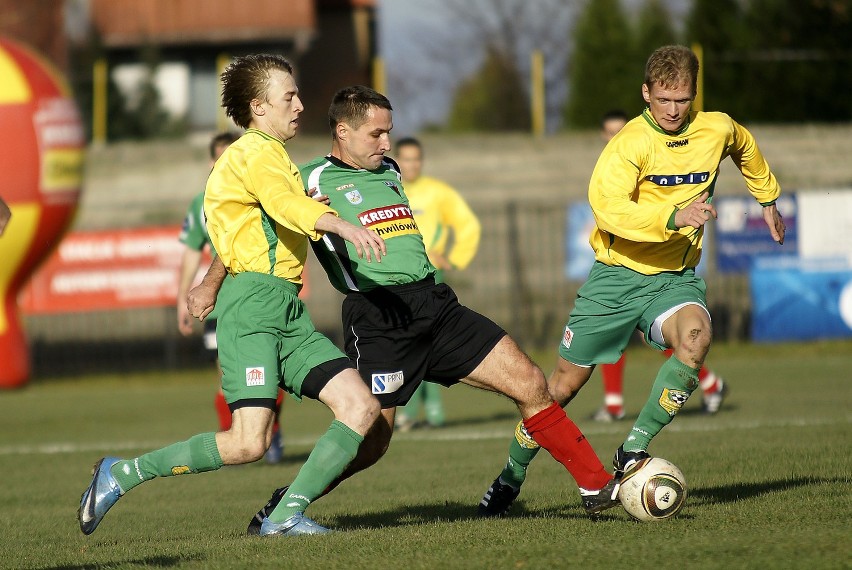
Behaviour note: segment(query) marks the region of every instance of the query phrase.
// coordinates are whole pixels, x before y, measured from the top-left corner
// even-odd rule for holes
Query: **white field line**
[[[757,420],[724,422],[712,417],[698,422],[688,421],[674,422],[665,428],[666,432],[693,433],[754,430],[782,428],[808,428],[852,423],[852,416],[829,418],[788,418],[770,421]],[[160,441],[103,441],[84,443],[61,442],[29,445],[0,445],[0,456],[29,455],[47,455],[88,452],[97,453],[115,453],[126,450],[155,449],[171,443]],[[424,430],[413,433],[397,434],[394,440],[401,441],[474,441],[508,439],[512,436],[512,428],[479,430],[459,428]],[[582,431],[587,435],[616,434],[626,433],[630,427],[629,421],[615,424],[587,426]],[[297,446],[311,446],[322,434],[288,437],[285,433],[285,444]]]

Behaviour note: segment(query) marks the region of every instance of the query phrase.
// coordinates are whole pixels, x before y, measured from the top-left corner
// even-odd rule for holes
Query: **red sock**
[[[223,393],[221,389],[217,391],[214,401],[214,406],[219,420],[220,430],[225,431],[229,430],[231,426],[232,416],[230,408],[228,406]]]
[[[531,417],[524,420],[524,425],[527,431],[539,445],[545,449],[571,473],[580,488],[591,490],[600,489],[611,479],[591,446],[577,426],[568,418],[564,410],[555,401],[552,405]]]
[[[602,364],[601,369],[604,391],[604,403],[609,413],[618,416],[624,412],[623,397],[623,375],[625,364],[626,354],[622,354],[620,358],[616,363],[610,364]]]

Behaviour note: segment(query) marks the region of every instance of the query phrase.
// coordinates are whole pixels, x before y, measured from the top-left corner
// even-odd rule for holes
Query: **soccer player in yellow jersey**
[[[380,406],[346,356],[315,329],[298,294],[309,239],[318,240],[328,231],[352,243],[356,255],[378,262],[386,252],[383,240],[372,230],[341,220],[332,209],[306,196],[298,168],[290,161],[284,142],[295,136],[302,107],[290,63],[281,56],[260,54],[236,58],[222,74],[222,103],[228,115],[247,132],[224,152],[212,170],[205,193],[204,207],[210,239],[220,261],[197,289],[206,291],[213,280],[217,291],[224,278],[231,281],[215,301],[220,311],[217,334],[223,390],[233,415],[229,431],[205,433],[129,460],[106,456],[95,465],[93,480],[82,496],[78,516],[82,532],[90,534],[120,497],[136,486],[153,478],[216,470],[223,466],[252,462],[262,458],[272,439],[275,403],[279,386],[298,399],[305,396],[320,400],[331,409],[335,417],[292,482],[284,499],[261,523],[260,535],[322,534],[329,531],[302,513],[332,483],[355,457],[367,431],[379,416]],[[207,316],[213,304],[198,314],[190,291],[188,302],[193,316]]]
[[[742,173],[750,193],[763,207],[763,216],[773,240],[782,245],[786,228],[775,204],[781,190],[750,132],[721,112],[697,112],[690,109],[696,93],[699,60],[684,46],[664,46],[653,52],[647,61],[642,93],[648,108],[619,132],[601,153],[590,182],[589,199],[597,223],[589,239],[597,257],[586,283],[580,289],[561,342],[557,367],[548,381],[553,398],[565,406],[589,378],[596,364],[617,361],[634,330],[639,329],[649,344],[660,350],[672,347],[674,354],[661,366],[648,399],[623,444],[617,449],[613,462],[618,478],[639,459],[646,458],[649,442],[675,415],[699,384],[698,373],[710,348],[712,329],[705,297],[705,283],[693,270],[700,260],[704,225],[717,215],[711,201],[720,162],[729,156]],[[538,450],[516,435],[510,446],[510,460],[479,506],[481,516],[498,516],[506,513],[519,492],[527,467]]]
[[[423,237],[429,260],[436,268],[435,280],[439,283],[444,281],[444,271],[450,269],[463,269],[467,267],[477,252],[481,231],[480,222],[462,196],[452,187],[438,179],[422,175],[423,165],[423,150],[420,141],[412,137],[405,137],[396,142],[396,159],[401,171],[402,179],[412,212]],[[441,427],[445,420],[440,386],[431,382],[423,382],[396,416],[396,428],[402,432],[414,428],[421,406],[425,409],[426,423],[429,427]]]

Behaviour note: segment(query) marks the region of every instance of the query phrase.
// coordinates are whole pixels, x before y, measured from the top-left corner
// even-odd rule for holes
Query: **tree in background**
[[[748,36],[744,13],[738,0],[694,0],[686,21],[686,45],[697,43],[702,46],[703,55],[702,70],[704,82],[704,111],[723,110],[739,120],[743,119],[750,94],[742,88],[743,75],[748,71],[743,61],[735,61],[734,54],[743,52]]]
[[[451,110],[447,127],[450,132],[529,130],[531,124],[528,96],[516,65],[509,58],[491,48],[480,71],[462,83],[456,93],[455,102]]]
[[[601,116],[609,110],[615,108],[621,108],[631,114],[642,109],[639,88],[642,80],[643,68],[634,66],[634,47],[631,30],[620,1],[616,0],[596,0],[588,2],[577,24],[574,34],[574,54],[569,66],[570,92],[564,111],[564,125],[573,128],[588,128],[597,126]]]

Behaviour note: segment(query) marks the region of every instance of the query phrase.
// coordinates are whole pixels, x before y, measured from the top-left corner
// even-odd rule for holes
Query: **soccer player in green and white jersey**
[[[382,413],[368,433],[355,459],[327,491],[349,476],[374,464],[386,452],[392,436],[397,405],[404,405],[425,378],[449,387],[460,382],[507,396],[516,403],[530,439],[548,450],[575,477],[586,513],[593,514],[618,504],[614,478],[607,472],[583,434],[548,393],[544,374],[500,327],[486,317],[460,304],[449,285],[435,282],[435,267],[431,264],[407,198],[396,162],[384,156],[390,149],[389,134],[393,124],[389,100],[368,87],[356,86],[342,89],[334,97],[328,114],[333,140],[331,153],[300,167],[308,195],[324,195],[341,218],[374,231],[387,242],[387,253],[380,264],[363,264],[350,245],[328,233],[313,247],[334,286],[346,295],[342,306],[345,350],[356,365],[364,381],[382,405]],[[249,525],[250,534],[266,511],[280,500],[279,490]]]
[[[699,383],[697,375],[708,353],[712,336],[710,316],[706,307],[705,283],[693,270],[700,260],[704,224],[717,215],[711,202],[720,162],[730,156],[743,175],[749,192],[763,207],[763,217],[775,242],[783,243],[785,226],[775,204],[781,190],[750,132],[722,112],[696,112],[690,109],[696,94],[698,59],[686,46],[667,46],[657,49],[648,59],[641,93],[648,107],[615,135],[600,156],[590,181],[589,199],[597,223],[589,239],[597,257],[586,283],[581,287],[562,338],[556,370],[549,379],[550,393],[564,406],[588,380],[596,364],[617,361],[634,330],[639,329],[649,344],[660,350],[673,347],[674,353],[660,368],[649,397],[625,441],[617,450],[613,461],[617,479],[637,461],[648,456],[648,443],[670,422]],[[525,478],[527,466],[539,450],[518,430],[510,446],[508,463],[486,493],[479,507],[480,516],[501,516],[507,513]]]

